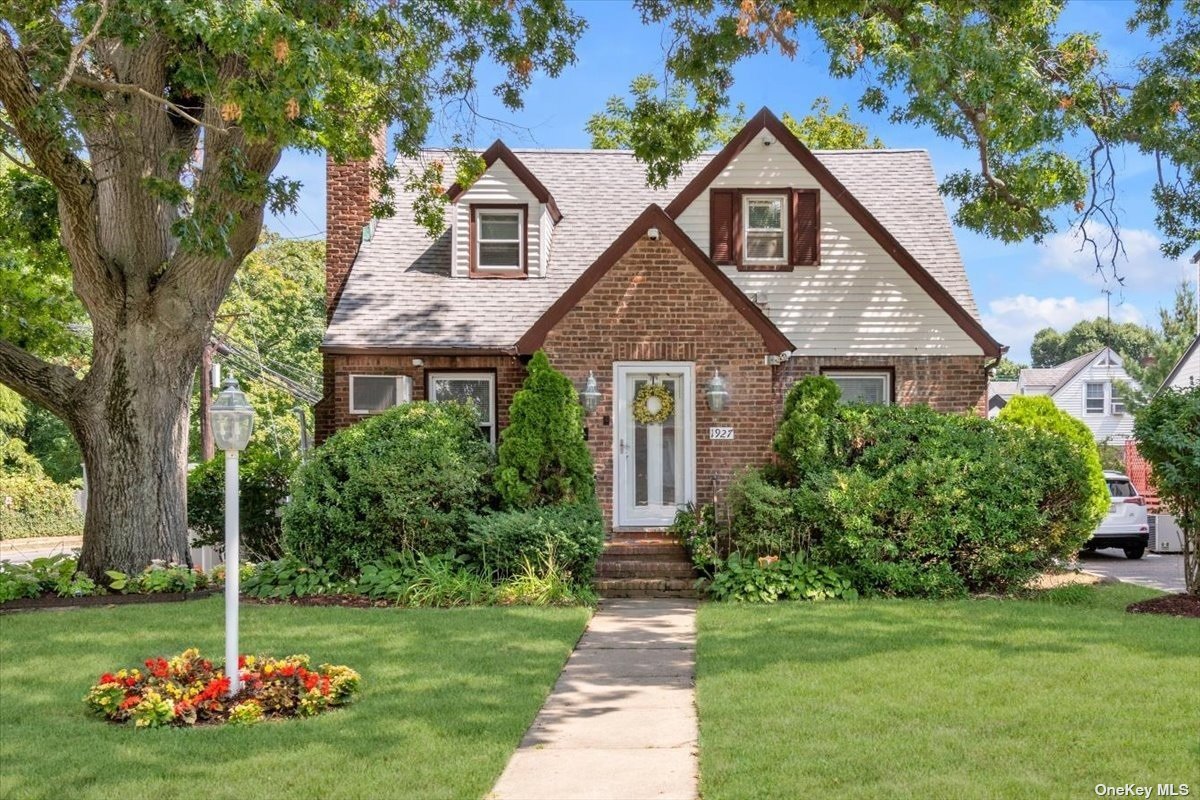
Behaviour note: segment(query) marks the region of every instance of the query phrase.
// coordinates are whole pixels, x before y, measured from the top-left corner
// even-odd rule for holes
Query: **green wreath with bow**
[[[656,383],[649,383],[642,386],[635,395],[632,409],[634,418],[639,423],[648,425],[664,423],[672,414],[674,409],[674,401],[670,393],[663,385]]]

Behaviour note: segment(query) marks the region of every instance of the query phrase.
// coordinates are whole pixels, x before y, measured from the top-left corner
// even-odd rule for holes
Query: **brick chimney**
[[[372,180],[371,170],[384,166],[387,150],[387,130],[381,130],[371,139],[376,154],[368,160],[351,161],[340,164],[327,156],[326,241],[326,302],[327,320],[331,318],[360,246],[363,227],[371,221],[371,205],[378,197],[378,192]]]

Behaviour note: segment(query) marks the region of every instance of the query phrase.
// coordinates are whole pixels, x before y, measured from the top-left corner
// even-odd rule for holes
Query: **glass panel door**
[[[624,377],[624,397],[620,425],[621,437],[618,448],[620,483],[618,494],[618,525],[662,526],[671,524],[678,508],[687,501],[688,494],[686,469],[689,428],[682,374],[627,372]],[[640,392],[650,385],[660,385],[670,399],[671,411],[662,420],[642,422],[638,420],[634,409]],[[658,398],[651,398],[646,409],[653,414],[660,408]]]

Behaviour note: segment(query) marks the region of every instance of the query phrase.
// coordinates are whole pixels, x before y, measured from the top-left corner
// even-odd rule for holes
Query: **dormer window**
[[[744,194],[742,218],[745,222],[744,239],[745,244],[744,261],[748,264],[787,264],[786,207],[786,195]]]
[[[524,277],[526,273],[527,251],[526,206],[481,206],[471,205],[471,216],[470,271],[472,277]]]

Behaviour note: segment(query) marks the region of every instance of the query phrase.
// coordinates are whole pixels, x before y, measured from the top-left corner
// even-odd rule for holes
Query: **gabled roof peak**
[[[547,188],[505,144],[502,140],[498,139],[480,155],[485,164],[485,172],[498,161],[503,162],[542,204],[546,205],[555,223],[561,221],[562,215],[553,197]],[[452,203],[470,187],[455,183],[446,192],[446,199]]]

